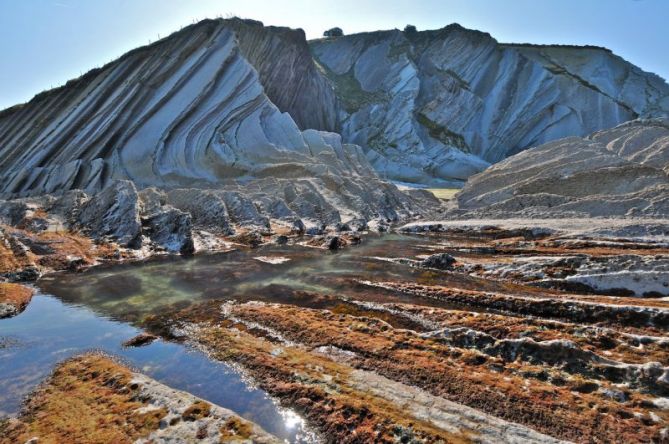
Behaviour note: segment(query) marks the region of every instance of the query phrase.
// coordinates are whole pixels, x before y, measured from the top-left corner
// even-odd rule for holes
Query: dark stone
[[[0,222],[5,224],[15,226],[19,224],[25,217],[28,210],[28,206],[24,202],[18,201],[0,201]]]
[[[125,347],[140,347],[148,345],[159,338],[154,335],[146,333],[142,333],[126,341],[124,341],[122,345]]]
[[[316,236],[323,235],[325,231],[325,226],[321,225],[320,226],[316,226],[308,228],[305,232],[308,235],[312,236]]]
[[[246,245],[248,245],[254,248],[258,246],[263,243],[263,239],[261,234],[257,230],[253,230],[245,233],[239,234],[231,238],[236,242]]]
[[[342,240],[339,236],[330,236],[325,239],[324,245],[330,250],[337,250],[343,246],[344,246],[344,242]]]
[[[583,382],[571,387],[572,390],[581,393],[591,393],[599,389],[599,385],[593,382]]]
[[[17,236],[21,243],[28,247],[32,253],[40,256],[52,254],[56,251],[46,242],[34,240],[27,236]]]
[[[340,222],[335,225],[335,231],[340,232],[346,232],[351,231],[351,227],[346,223],[344,223]]]
[[[87,264],[86,260],[80,257],[68,257],[67,260],[67,269],[70,271],[79,271],[87,265]]]
[[[446,269],[450,269],[455,262],[455,258],[449,254],[445,253],[439,253],[430,256],[422,261],[421,262],[421,266],[427,268],[433,268],[445,270]]]
[[[358,235],[354,234],[347,237],[348,242],[352,245],[358,245],[362,242],[362,238]]]
[[[284,235],[281,235],[276,237],[275,242],[278,245],[284,245],[288,243],[288,237]]]
[[[295,219],[292,223],[291,229],[291,233],[294,234],[302,235],[306,232],[305,226],[302,220],[300,219]]]
[[[29,266],[19,271],[11,273],[7,273],[5,276],[11,281],[17,282],[21,282],[36,281],[41,275],[41,274],[38,268],[33,266]]]

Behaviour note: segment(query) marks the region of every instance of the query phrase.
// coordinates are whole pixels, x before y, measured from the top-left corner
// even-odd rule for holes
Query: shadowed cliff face
[[[526,148],[568,136],[582,136],[642,116],[663,115],[669,110],[669,86],[659,77],[641,70],[603,48],[587,47],[544,47],[500,44],[488,34],[452,25],[440,30],[406,34],[397,30],[358,34],[309,42],[315,57],[332,80],[345,111],[339,115],[343,140],[363,146],[375,168],[384,176],[401,180],[425,182],[454,179],[463,180],[486,167]]]
[[[268,97],[281,111],[289,113],[301,129],[314,129],[326,131],[336,131],[338,126],[337,117],[338,104],[332,84],[319,70],[313,59],[303,30],[278,27],[264,27],[261,22],[234,19],[227,22],[238,36],[238,43],[246,59],[255,67]]]

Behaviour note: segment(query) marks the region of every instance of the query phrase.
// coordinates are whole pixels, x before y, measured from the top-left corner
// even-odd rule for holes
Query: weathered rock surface
[[[304,179],[268,178],[231,182],[215,189],[181,188],[164,191],[153,187],[138,191],[131,180],[115,180],[97,194],[90,195],[80,190],[72,190],[59,196],[48,195],[0,201],[0,225],[1,274],[12,280],[34,280],[42,272],[54,270],[77,270],[101,260],[115,260],[147,257],[152,254],[162,252],[190,254],[196,251],[213,251],[229,249],[229,241],[257,247],[272,235],[320,235],[337,231],[343,224],[359,230],[384,227],[391,222],[411,219],[421,214],[429,214],[437,208],[427,192],[408,194],[401,192],[393,185],[382,181],[370,170],[369,175],[347,175],[343,169],[330,171],[325,167],[323,175]]]
[[[516,216],[539,217],[633,216],[654,217],[668,217],[669,210],[669,119],[651,119],[628,122],[609,130],[600,131],[584,138],[566,138],[525,151],[495,165],[470,179],[463,190],[457,196],[459,216],[474,217],[507,217]]]
[[[63,221],[97,239],[110,238],[125,247],[140,248],[143,234],[168,251],[191,251],[190,225],[217,235],[231,235],[241,226],[268,233],[272,219],[294,224],[298,231],[317,225],[331,225],[353,219],[386,223],[432,211],[438,204],[426,193],[404,193],[379,178],[359,146],[343,143],[339,134],[302,128],[335,129],[335,98],[329,81],[319,72],[310,55],[303,33],[283,28],[266,28],[256,22],[235,19],[202,21],[150,46],[138,49],[58,89],[36,96],[30,103],[10,109],[0,114],[0,195],[8,197],[0,216],[10,226],[23,218],[27,203],[15,199],[53,194],[59,196],[40,203],[45,210],[62,215]]]
[[[421,261],[420,265],[427,268],[446,269],[450,268],[454,264],[456,260],[450,254],[444,253],[437,253],[430,256]]]
[[[338,104],[332,85],[314,61],[303,30],[270,26],[265,28],[261,22],[249,20],[233,20],[228,21],[229,26],[236,31],[239,46],[245,57],[256,69],[268,97],[281,111],[289,113],[301,129],[314,129],[326,131],[336,131],[338,126],[337,117]]]
[[[0,195],[11,198],[58,193],[71,189],[81,189],[90,194],[100,192],[116,179],[130,180],[138,188],[219,188],[232,184],[235,189],[253,179],[320,180],[311,188],[328,187],[333,191],[349,182],[369,193],[378,189],[379,180],[359,147],[342,143],[340,135],[300,127],[334,129],[334,94],[328,80],[316,70],[302,32],[279,28],[265,28],[255,22],[235,20],[205,20],[156,43],[136,50],[59,88],[36,96],[31,102],[4,111],[0,116]],[[252,222],[265,226],[268,220],[252,215],[252,204],[243,187],[221,195],[233,222]],[[269,99],[268,94],[284,109],[297,117],[284,113]],[[87,216],[99,210],[93,208],[82,212]],[[311,204],[311,196],[305,196],[304,206]]]
[[[10,198],[79,189],[96,193],[115,179],[130,179],[141,189],[153,186],[161,188],[214,188],[229,180],[269,177],[282,178],[311,178],[322,175],[334,162],[347,171],[366,169],[365,157],[383,177],[421,183],[457,184],[491,164],[530,146],[571,135],[579,136],[641,116],[662,115],[669,109],[669,85],[601,48],[536,47],[525,45],[500,45],[490,35],[453,25],[439,30],[408,34],[395,30],[306,42],[303,31],[271,27],[250,20],[231,19],[201,21],[151,45],[139,48],[56,89],[42,93],[27,103],[0,112],[0,195]],[[345,143],[336,142],[332,134],[315,130],[338,131]],[[360,144],[362,152],[348,143]]]
[[[461,180],[521,150],[567,136],[582,136],[642,116],[666,115],[669,108],[669,85],[656,75],[645,72],[603,48],[500,44],[488,34],[463,28],[455,23],[439,30],[411,33],[396,30],[365,33],[318,40],[310,42],[314,55],[332,81],[343,108],[338,117],[344,141],[361,145],[381,176],[409,182],[444,183]]]
[[[85,230],[94,238],[110,237],[116,240],[122,245],[129,246],[136,245],[140,242],[139,237],[141,233],[140,208],[139,197],[133,183],[128,181],[117,181],[84,203],[78,211],[74,225]]]
[[[33,295],[33,291],[32,289],[19,284],[7,283],[0,282],[0,319],[11,317],[21,313],[28,305]]]
[[[159,211],[150,215],[142,221],[145,231],[152,240],[167,250],[174,253],[189,254],[193,253],[195,249],[192,237],[192,229],[191,216],[187,213],[172,207],[167,206]]]

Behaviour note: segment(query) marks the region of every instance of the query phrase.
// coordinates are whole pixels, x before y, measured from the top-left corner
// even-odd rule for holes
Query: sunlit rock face
[[[312,177],[331,167],[354,175],[362,170],[373,175],[368,165],[352,160],[359,148],[341,144],[339,135],[314,131],[303,133],[294,119],[279,109],[266,95],[258,73],[244,55],[244,50],[259,61],[260,72],[270,85],[268,89],[287,110],[294,110],[303,127],[333,128],[333,118],[321,114],[313,107],[324,103],[327,93],[320,94],[318,89],[328,81],[323,77],[313,77],[315,85],[306,85],[311,78],[302,65],[316,69],[310,59],[302,60],[309,53],[303,35],[297,31],[265,28],[257,24],[238,21],[211,20],[189,27],[153,45],[135,50],[100,69],[93,71],[61,88],[41,94],[29,103],[3,112],[0,118],[0,192],[13,197],[78,188],[93,191],[101,189],[113,179],[131,179],[139,187],[214,186],[226,180],[271,175],[277,177],[306,174]],[[264,53],[278,52],[275,67],[281,73],[283,64],[293,60],[297,66],[292,77],[273,79],[271,62],[265,62]],[[297,92],[293,98],[279,90],[275,83]],[[301,41],[302,45],[287,46],[286,37]]]
[[[511,217],[520,215],[532,217],[621,216],[668,217],[669,210],[669,118],[641,119],[624,123],[614,128],[597,132],[584,138],[570,137],[526,150],[499,163],[471,178],[457,197],[459,209],[469,216]]]
[[[581,136],[641,116],[663,114],[669,107],[669,88],[661,78],[644,72],[604,49],[500,45],[490,35],[453,25],[440,30],[415,33],[384,31],[307,42],[303,31],[272,27],[251,20],[203,20],[151,45],[136,50],[59,88],[37,95],[31,102],[0,112],[0,197],[13,198],[79,189],[97,193],[114,179],[132,180],[138,188],[219,188],[226,183],[273,177],[279,179],[312,179],[330,175],[382,179],[441,185],[459,185],[470,176],[522,149],[566,136]]]
[[[315,67],[303,31],[263,26],[258,22],[235,19],[202,21],[152,45],[134,50],[117,60],[58,89],[41,94],[28,104],[4,111],[0,118],[0,193],[5,199],[61,192],[75,188],[94,194],[118,180],[131,180],[137,189],[152,187],[160,189],[192,188],[226,190],[224,207],[229,211],[244,203],[245,211],[278,218],[291,216],[329,223],[352,217],[391,220],[418,214],[418,203],[379,178],[359,146],[343,143],[340,134],[321,130],[336,128],[336,100],[329,80]]]
[[[568,136],[582,136],[642,116],[665,115],[669,107],[669,86],[658,76],[645,72],[603,48],[518,45],[500,44],[488,34],[465,29],[455,23],[440,30],[408,33],[395,30],[359,34],[309,42],[315,57],[333,83],[342,106],[339,118],[343,140],[361,145],[381,176],[413,182],[434,183],[462,180],[496,162],[530,147]]]

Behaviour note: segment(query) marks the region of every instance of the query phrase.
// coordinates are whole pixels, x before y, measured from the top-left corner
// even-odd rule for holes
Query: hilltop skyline
[[[634,64],[665,79],[669,76],[669,60],[658,56],[659,49],[669,44],[669,34],[662,22],[669,14],[669,3],[652,0],[582,1],[572,0],[552,4],[522,0],[501,3],[490,0],[479,0],[474,2],[423,0],[410,2],[405,0],[355,2],[348,0],[333,2],[298,0],[279,4],[267,1],[205,0],[196,3],[179,0],[131,2],[124,0],[91,3],[79,0],[35,0],[20,2],[0,1],[0,45],[5,65],[13,68],[0,71],[0,81],[4,86],[0,95],[0,109],[27,101],[39,92],[59,86],[93,68],[101,66],[134,48],[155,41],[196,21],[207,18],[238,16],[262,21],[266,25],[285,26],[304,29],[308,39],[320,37],[325,29],[338,25],[347,34],[385,29],[402,28],[407,24],[415,25],[419,30],[437,29],[452,23],[489,33],[500,42],[511,43],[586,45],[604,46]],[[35,70],[36,60],[44,68]]]

